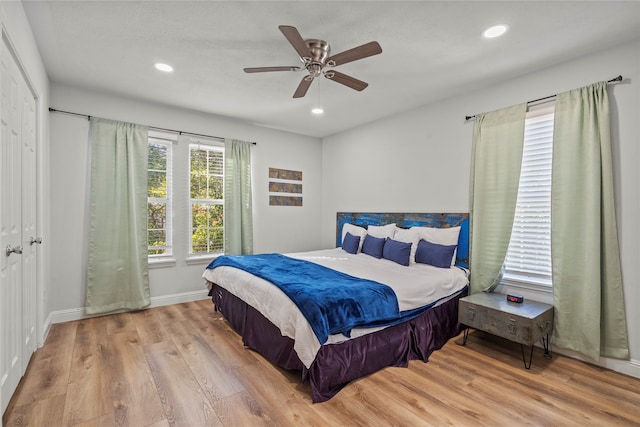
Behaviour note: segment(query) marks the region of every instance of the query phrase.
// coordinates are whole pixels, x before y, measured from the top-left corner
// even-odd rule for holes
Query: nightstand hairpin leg
[[[463,346],[466,345],[467,340],[469,332],[470,327],[465,327],[463,335],[463,342],[462,344]]]
[[[544,336],[541,338],[544,349],[544,358],[551,358],[551,354],[549,350],[549,337],[547,333],[546,337]],[[531,348],[528,365],[525,358],[524,345],[521,344],[521,350],[523,362],[526,369],[530,369],[532,360],[534,345],[531,346]]]
[[[521,344],[521,348],[522,358],[525,368],[526,369],[530,369],[532,361],[533,351],[534,347],[532,344],[531,348],[528,365],[525,357],[524,346],[525,345]]]
[[[548,335],[542,337],[541,339],[543,344],[544,350],[544,357],[549,359],[552,357],[549,348],[549,335],[547,334]]]

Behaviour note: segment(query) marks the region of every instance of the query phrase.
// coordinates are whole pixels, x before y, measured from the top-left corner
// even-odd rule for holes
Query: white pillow
[[[389,224],[382,226],[376,226],[370,225],[367,229],[367,234],[377,238],[394,238],[395,233],[396,229],[396,223],[391,223],[393,224]]]
[[[417,248],[417,246],[420,240],[420,236],[416,230],[399,228],[396,228],[394,239],[401,242],[411,243],[410,264],[415,264],[415,255]]]
[[[458,244],[458,240],[461,227],[457,226],[455,227],[440,228],[428,227],[411,227],[411,230],[415,230],[417,232],[421,239],[427,240],[428,242],[447,246],[456,245]],[[457,247],[453,255],[451,265],[455,264],[457,253]]]
[[[342,229],[342,237],[341,241],[344,241],[347,231],[354,236],[360,237],[359,247],[357,253],[361,252],[362,247],[364,239],[363,237],[367,235],[367,231],[365,228],[348,223],[344,223]]]

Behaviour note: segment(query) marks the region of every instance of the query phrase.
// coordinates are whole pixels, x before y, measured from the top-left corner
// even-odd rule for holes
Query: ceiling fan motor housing
[[[326,64],[325,63],[330,53],[330,46],[326,41],[317,39],[306,39],[305,42],[311,55],[311,58],[303,57],[305,58],[300,58],[309,73],[308,79],[311,80],[321,74],[322,70]]]
[[[319,63],[323,65],[325,64],[326,60],[329,56],[331,51],[329,43],[323,40],[315,39],[306,39],[305,42],[308,47],[311,54],[312,54],[311,63]]]

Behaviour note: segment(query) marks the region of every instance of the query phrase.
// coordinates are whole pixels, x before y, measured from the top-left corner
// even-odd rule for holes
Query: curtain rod
[[[527,102],[527,104],[531,104],[537,102],[542,101],[553,98],[557,96],[557,94],[556,94],[544,97],[530,101]],[[612,83],[622,81],[623,77],[620,75],[608,81],[606,82],[608,83]],[[475,118],[476,116],[477,115],[473,115],[471,116],[465,116],[465,121],[468,121]]]
[[[180,135],[188,135],[204,137],[219,140],[224,142],[225,138],[221,137],[203,134],[189,132],[157,127],[153,126],[147,126],[149,129],[176,133]],[[54,112],[72,115],[86,118],[90,120],[92,116],[90,115],[83,114],[61,110],[56,109],[49,107],[49,112]],[[255,141],[250,143],[254,145],[258,145]]]

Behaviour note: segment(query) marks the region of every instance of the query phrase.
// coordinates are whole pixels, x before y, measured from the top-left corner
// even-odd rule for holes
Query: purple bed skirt
[[[260,353],[270,361],[285,369],[302,371],[302,382],[309,382],[312,390],[312,401],[316,403],[329,400],[351,381],[370,374],[388,366],[407,367],[410,360],[422,360],[426,363],[432,352],[441,348],[449,339],[458,335],[462,329],[458,321],[458,300],[466,295],[466,290],[447,302],[433,308],[414,319],[385,329],[340,343],[322,346],[309,370],[302,364],[293,348],[294,342],[291,338],[282,336],[279,329],[255,309],[234,295],[213,283],[211,294],[216,310],[220,311],[234,329],[242,336],[244,345]]]

